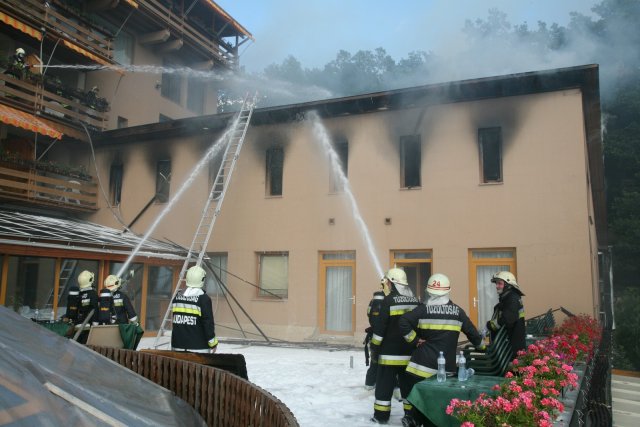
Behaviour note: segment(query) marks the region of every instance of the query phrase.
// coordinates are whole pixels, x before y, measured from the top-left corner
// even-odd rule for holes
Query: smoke
[[[590,64],[600,64],[602,96],[607,96],[616,80],[623,76],[638,72],[640,37],[637,22],[640,17],[637,4],[617,0],[566,2],[535,1],[535,6],[517,2],[492,0],[501,9],[490,9],[479,19],[478,2],[461,1],[460,8],[409,1],[400,8],[385,8],[387,18],[385,31],[379,30],[368,10],[358,15],[350,14],[355,4],[343,5],[341,15],[334,12],[332,20],[326,17],[334,2],[323,3],[323,11],[310,6],[303,11],[298,7],[286,7],[277,1],[270,4],[270,14],[263,17],[266,21],[255,34],[256,42],[242,59],[254,64],[258,62],[265,64],[290,55],[300,59],[306,81],[299,81],[286,74],[275,80],[267,79],[264,73],[250,73],[244,78],[262,86],[269,105],[279,105],[429,84]],[[393,59],[395,68],[372,70],[367,62],[371,58],[361,55],[358,69],[355,59],[360,53],[371,53],[374,58],[376,49],[371,42],[396,55],[399,45],[411,51]],[[539,13],[541,22],[530,24],[526,22],[527,8],[553,10],[557,15]],[[341,54],[349,48],[356,53],[346,62]],[[357,33],[366,19],[370,20],[366,34]],[[334,47],[332,61],[327,55],[327,44]],[[410,72],[406,66],[421,60]],[[560,19],[566,24],[558,25],[550,19]],[[281,22],[287,22],[287,31],[283,31]],[[331,28],[316,30],[321,24]],[[324,64],[318,60],[323,57],[327,58]],[[370,7],[354,1],[365,9]],[[570,12],[579,8],[581,13]],[[482,2],[485,9],[489,2]]]

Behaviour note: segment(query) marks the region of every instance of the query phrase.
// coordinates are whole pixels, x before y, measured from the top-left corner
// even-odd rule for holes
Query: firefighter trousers
[[[409,413],[412,407],[406,400],[407,397],[413,385],[410,381],[405,365],[390,365],[378,364],[375,394],[374,411],[374,418],[380,421],[389,421],[391,410],[391,401],[393,397],[394,388],[398,385],[400,389],[401,397],[403,401],[403,407],[406,414]]]

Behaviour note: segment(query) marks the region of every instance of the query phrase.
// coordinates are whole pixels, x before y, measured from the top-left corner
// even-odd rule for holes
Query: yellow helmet
[[[440,296],[448,294],[450,291],[450,281],[448,277],[443,274],[437,273],[430,276],[427,283],[427,292],[433,295]]]
[[[107,276],[104,282],[104,286],[108,289],[113,292],[118,289],[121,285],[121,281],[120,278],[115,275],[110,275],[108,276]]]
[[[498,280],[503,280],[506,284],[511,286],[517,290],[520,293],[524,295],[520,289],[515,277],[511,272],[507,271],[502,271],[495,273],[492,277],[491,282],[495,283]]]
[[[203,288],[206,276],[206,271],[202,268],[196,265],[189,268],[186,274],[186,285],[190,287]]]
[[[399,268],[392,268],[386,273],[385,278],[395,284],[404,286],[408,286],[407,276],[404,270]]]
[[[81,289],[91,287],[94,281],[94,277],[95,277],[94,273],[91,272],[87,270],[85,270],[80,273],[78,277],[78,282],[79,286]]]

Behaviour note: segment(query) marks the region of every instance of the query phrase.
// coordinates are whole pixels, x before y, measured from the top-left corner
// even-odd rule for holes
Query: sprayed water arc
[[[316,139],[328,155],[332,172],[338,179],[340,184],[343,189],[352,212],[356,224],[365,243],[366,249],[379,277],[381,278],[385,275],[377,256],[375,246],[372,240],[367,226],[361,214],[358,206],[347,179],[340,164],[340,160],[336,152],[331,143],[331,139],[319,116],[316,112],[312,111],[307,114],[307,118],[311,121],[312,127],[312,131]]]
[[[200,161],[194,168],[189,177],[185,180],[176,193],[169,201],[159,214],[121,267],[116,275],[121,277],[139,251],[142,246],[157,227],[161,221],[191,185],[204,167],[225,145],[230,139],[231,132],[236,126],[240,117],[238,114],[222,135],[209,149]]]

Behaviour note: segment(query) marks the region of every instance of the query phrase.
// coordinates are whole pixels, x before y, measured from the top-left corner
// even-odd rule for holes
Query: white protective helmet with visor
[[[201,267],[196,265],[189,268],[186,274],[186,285],[189,287],[198,288],[202,288],[204,285],[206,277],[206,271]]]
[[[450,282],[449,278],[445,275],[440,273],[435,273],[429,277],[426,288],[427,292],[432,295],[439,296],[447,295],[450,291]]]
[[[505,284],[513,288],[522,295],[524,295],[519,286],[513,273],[506,271],[502,271],[495,273],[492,277],[491,282],[495,283],[499,280],[503,280]]]

